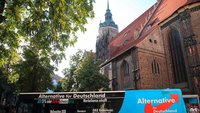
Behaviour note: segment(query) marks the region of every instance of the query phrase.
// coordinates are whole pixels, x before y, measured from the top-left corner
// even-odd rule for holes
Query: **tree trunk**
[[[4,15],[3,17],[2,14],[4,10],[5,3],[6,1],[5,0],[1,0],[0,3],[0,23],[2,23],[5,19]]]

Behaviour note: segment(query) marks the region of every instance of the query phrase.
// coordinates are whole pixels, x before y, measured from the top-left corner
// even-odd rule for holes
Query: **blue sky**
[[[100,21],[103,22],[105,17],[104,16],[106,12],[107,6],[107,0],[95,0],[94,9],[95,14],[95,18],[92,19],[88,19],[88,24],[85,26],[87,30],[85,33],[78,32],[78,38],[79,36],[77,43],[73,46],[75,47],[71,47],[66,50],[66,60],[62,60],[64,61],[60,64],[58,66],[59,71],[55,73],[59,75],[59,76],[63,76],[61,72],[62,72],[63,69],[69,66],[69,56],[70,56],[76,53],[78,49],[90,51],[91,49],[94,53],[95,51],[96,38],[98,34],[98,30]],[[148,9],[154,4],[155,4],[157,0],[109,0],[109,8],[111,11],[113,18],[114,22],[118,25],[119,31],[119,32],[122,30],[132,22],[143,13]]]

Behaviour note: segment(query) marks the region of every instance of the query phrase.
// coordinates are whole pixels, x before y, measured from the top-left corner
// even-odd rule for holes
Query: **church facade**
[[[111,82],[111,86],[112,90],[137,89],[149,89],[172,88],[180,88],[184,94],[192,94],[196,93],[200,94],[200,31],[200,0],[176,0],[176,4],[174,0],[158,0],[156,3],[124,29],[111,39],[109,39],[108,48],[108,56],[103,60],[102,69],[104,73],[108,75]]]

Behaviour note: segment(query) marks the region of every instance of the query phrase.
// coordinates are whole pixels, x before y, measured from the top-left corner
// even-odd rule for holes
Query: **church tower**
[[[118,27],[115,23],[112,18],[112,16],[111,12],[109,8],[109,1],[107,1],[107,9],[105,15],[105,20],[102,24],[100,21],[99,28],[99,33],[97,37],[96,44],[96,58],[102,60],[103,62],[107,60],[108,58],[109,60],[109,50],[108,46],[111,40],[118,32]]]

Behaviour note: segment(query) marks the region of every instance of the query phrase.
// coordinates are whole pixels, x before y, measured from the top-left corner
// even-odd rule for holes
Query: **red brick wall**
[[[200,10],[198,11],[192,12],[191,15],[192,28],[193,32],[194,33],[196,37],[197,45],[196,44],[197,48],[197,49],[199,60],[200,58]],[[195,82],[195,78],[193,78],[195,84],[196,92],[197,93],[200,95],[200,77],[197,77]]]
[[[194,35],[195,33],[197,43],[197,47],[199,56],[200,56],[200,10],[198,11],[192,12],[191,15],[192,28]]]
[[[169,49],[168,40],[168,34],[171,28],[176,28],[180,34],[182,47],[186,66],[188,75],[191,76],[189,70],[187,58],[184,43],[184,38],[193,33],[195,34],[197,42],[198,53],[200,57],[200,11],[196,11],[194,12],[190,12],[191,16],[187,22],[188,28],[185,27],[186,24],[180,18],[172,22],[167,26],[163,29],[162,26],[165,22],[170,21],[170,19],[162,23],[156,28],[141,42],[137,45],[138,55],[138,59],[133,59],[131,51],[135,51],[133,49],[128,52],[123,53],[122,55],[114,59],[114,61],[116,65],[116,70],[112,70],[118,74],[116,74],[118,79],[118,90],[123,90],[120,83],[119,84],[121,72],[121,65],[124,59],[125,60],[130,63],[130,68],[131,74],[130,79],[133,80],[133,75],[132,71],[134,68],[132,62],[134,60],[138,60],[139,68],[140,78],[138,82],[139,89],[169,88],[176,87],[174,83],[173,71],[172,66]],[[151,65],[153,60],[155,60],[159,65],[160,74],[153,74],[152,71],[152,65]],[[182,9],[172,16],[171,17],[173,18],[179,15],[179,13],[180,13],[186,9]],[[134,80],[130,88],[134,89],[135,87]]]
[[[138,45],[139,66],[140,68],[140,79],[141,87],[142,89],[157,88],[165,88],[169,87],[168,82],[169,84],[169,78],[167,72],[165,56],[163,42],[160,32],[159,28],[156,28],[152,33],[147,36],[145,40],[144,40],[139,44]],[[159,69],[160,73],[158,74],[153,74],[152,69],[152,63],[154,59],[159,65]]]
[[[118,72],[117,73],[118,78],[117,76],[118,86],[118,90],[123,90],[124,89],[120,83],[121,79],[121,70],[122,62],[125,60],[129,63],[130,69],[129,68],[130,72],[130,80],[133,81],[133,73],[132,72],[133,66],[131,62],[132,58],[131,60],[131,52],[128,52],[128,53],[121,56],[120,55],[120,59],[115,61],[118,63],[116,63],[117,67],[117,70],[113,70]],[[130,89],[134,89],[134,87],[133,82],[129,85],[132,86],[128,88]]]

